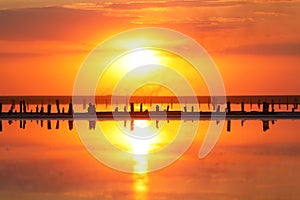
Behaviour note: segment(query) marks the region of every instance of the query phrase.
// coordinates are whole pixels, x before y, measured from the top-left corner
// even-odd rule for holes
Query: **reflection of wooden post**
[[[231,132],[231,121],[229,119],[227,122],[227,132]]]
[[[68,123],[68,125],[70,132],[73,128],[73,120],[69,120]]]
[[[43,120],[41,120],[41,129],[43,126]]]
[[[59,120],[57,120],[56,125],[56,129],[59,129]]]
[[[263,122],[263,130],[264,132],[268,130],[269,130],[269,122],[270,121],[266,120],[261,121]]]
[[[134,129],[134,120],[131,120],[130,126],[130,130],[133,131]]]
[[[47,120],[47,129],[50,130],[51,130],[51,121],[49,120]]]
[[[22,129],[25,129],[26,127],[26,120],[23,120],[23,124]]]
[[[4,131],[3,130],[2,125],[2,120],[0,120],[0,132]]]
[[[58,114],[60,114],[60,110],[59,101],[57,98],[56,103],[56,105]]]

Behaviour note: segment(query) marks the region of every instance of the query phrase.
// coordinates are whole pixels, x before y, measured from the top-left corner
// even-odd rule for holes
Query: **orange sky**
[[[223,77],[227,94],[231,95],[250,94],[299,94],[300,52],[300,1],[296,0],[286,1],[282,0],[272,1],[253,0],[245,1],[220,1],[216,0],[193,1],[173,0],[151,1],[130,1],[118,0],[114,1],[60,0],[33,1],[17,0],[0,0],[0,91],[0,95],[71,95],[74,81],[78,69],[85,58],[94,47],[102,41],[112,35],[131,28],[154,26],[175,29],[195,39],[206,49],[216,63]]]

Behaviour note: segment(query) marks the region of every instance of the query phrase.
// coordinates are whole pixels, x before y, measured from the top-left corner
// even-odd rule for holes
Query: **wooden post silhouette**
[[[47,113],[48,115],[51,114],[51,104],[48,104],[47,109]]]
[[[69,107],[68,114],[73,114],[73,104],[71,103],[69,103]]]
[[[263,113],[268,113],[269,111],[269,103],[265,102],[263,102]]]
[[[231,111],[231,102],[228,101],[227,104],[227,112],[230,113]]]
[[[243,101],[241,104],[241,111],[244,112],[245,112],[245,105]]]
[[[56,105],[58,114],[60,114],[60,110],[59,101],[57,98],[56,103]]]
[[[0,103],[0,116],[2,113],[2,103]]]
[[[23,100],[23,112],[26,113],[27,112],[25,100]]]
[[[0,132],[4,131],[3,130],[2,125],[2,120],[0,120]]]
[[[44,109],[43,104],[40,111],[40,114],[44,114]]]
[[[21,100],[19,106],[20,104],[20,113],[22,113],[23,107],[22,109],[23,103]]]
[[[133,114],[134,110],[134,103],[130,103],[130,112],[132,112]]]
[[[143,112],[143,105],[144,104],[140,103],[140,112]]]

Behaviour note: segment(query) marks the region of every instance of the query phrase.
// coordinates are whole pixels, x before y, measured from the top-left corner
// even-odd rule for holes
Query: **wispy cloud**
[[[265,55],[270,55],[272,56],[277,55],[300,56],[300,41],[296,41],[295,43],[286,43],[262,44],[244,45],[233,47],[226,49],[222,50],[222,53],[241,54],[246,54]]]

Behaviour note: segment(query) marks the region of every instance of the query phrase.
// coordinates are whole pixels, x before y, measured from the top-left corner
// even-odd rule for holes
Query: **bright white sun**
[[[133,69],[140,66],[144,65],[155,64],[159,64],[161,63],[161,59],[159,55],[159,52],[157,51],[146,49],[142,49],[140,50],[136,50],[125,55],[119,59],[119,62],[123,64],[121,65],[127,66],[127,68],[129,68]]]

